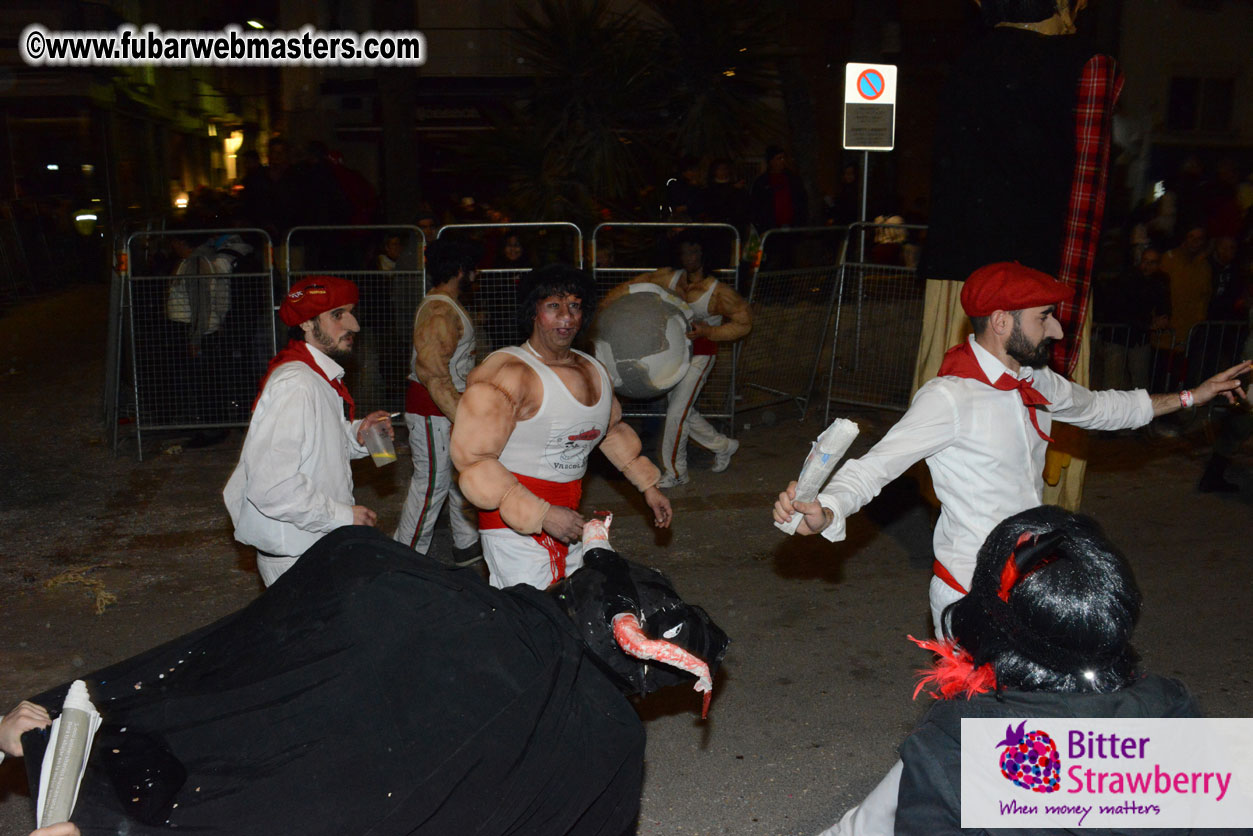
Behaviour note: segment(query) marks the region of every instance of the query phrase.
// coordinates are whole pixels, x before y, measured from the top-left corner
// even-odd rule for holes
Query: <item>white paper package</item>
[[[849,419],[837,418],[815,440],[805,461],[797,481],[796,501],[813,502],[859,433],[859,426]],[[776,527],[788,534],[794,534],[803,516],[796,511],[787,523],[774,523]]]

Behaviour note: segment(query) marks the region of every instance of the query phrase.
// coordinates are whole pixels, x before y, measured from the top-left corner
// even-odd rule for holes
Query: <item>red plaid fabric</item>
[[[1089,59],[1084,66],[1078,84],[1075,112],[1075,163],[1058,279],[1076,289],[1073,300],[1060,303],[1056,314],[1066,336],[1054,346],[1053,366],[1068,376],[1073,372],[1090,294],[1092,275],[1105,204],[1114,105],[1121,90],[1123,81],[1111,57],[1098,54]]]

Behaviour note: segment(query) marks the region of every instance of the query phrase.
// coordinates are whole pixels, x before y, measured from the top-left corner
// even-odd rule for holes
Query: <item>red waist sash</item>
[[[582,486],[581,479],[568,482],[557,482],[545,480],[514,473],[514,475],[522,486],[553,505],[557,505],[575,510],[581,498]],[[565,578],[566,562],[569,548],[567,544],[559,542],[544,531],[530,536],[538,543],[545,548],[549,555],[551,576],[551,583]],[[479,530],[510,528],[500,516],[499,511],[487,511],[479,510]]]
[[[444,417],[443,412],[434,401],[424,384],[410,379],[407,383],[405,402],[405,412],[425,416],[433,416]]]
[[[963,595],[968,594],[968,590],[964,588],[942,564],[937,560],[933,560],[933,571],[934,575],[950,587]]]

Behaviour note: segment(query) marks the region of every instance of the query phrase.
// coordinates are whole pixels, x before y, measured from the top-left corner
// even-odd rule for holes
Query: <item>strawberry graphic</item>
[[[1015,730],[1011,725],[1007,726],[1005,739],[996,745],[1004,748],[1000,756],[1000,766],[1002,775],[1013,783],[1033,792],[1050,793],[1059,790],[1060,772],[1060,760],[1057,747],[1050,735],[1041,730],[1024,731],[1026,723],[1025,719]]]

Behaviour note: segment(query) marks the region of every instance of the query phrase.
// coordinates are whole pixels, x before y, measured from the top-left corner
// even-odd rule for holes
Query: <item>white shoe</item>
[[[720,473],[726,470],[729,466],[732,457],[738,450],[740,445],[738,440],[731,439],[723,451],[715,453],[714,463],[711,469],[713,473]]]
[[[656,487],[663,490],[686,484],[689,480],[688,476],[678,477],[668,474],[663,474],[656,484]]]

